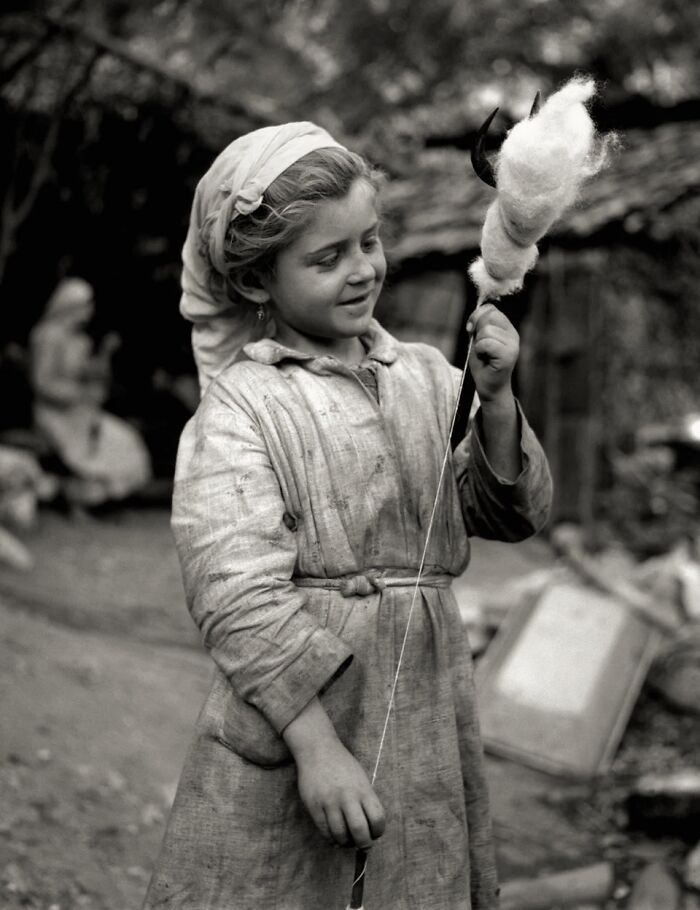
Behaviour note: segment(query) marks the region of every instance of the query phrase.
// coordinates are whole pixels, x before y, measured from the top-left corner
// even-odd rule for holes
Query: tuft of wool
[[[495,167],[497,196],[487,212],[481,236],[481,258],[472,265],[470,273],[479,290],[481,299],[498,297],[519,290],[525,275],[535,264],[537,257],[536,243],[575,201],[585,180],[600,170],[606,160],[608,143],[599,139],[585,105],[594,96],[596,89],[592,79],[575,77],[549,98],[537,114],[518,123],[511,129],[501,148]]]
[[[533,243],[523,244],[514,240],[508,224],[504,219],[504,211],[499,197],[488,208],[482,230],[481,248],[484,265],[491,277],[498,280],[514,280],[519,278],[522,283],[523,275],[533,267],[538,257],[537,247]]]
[[[494,278],[488,271],[482,258],[478,258],[469,266],[469,274],[479,290],[481,300],[494,300],[518,291],[522,288],[524,274],[513,278]]]

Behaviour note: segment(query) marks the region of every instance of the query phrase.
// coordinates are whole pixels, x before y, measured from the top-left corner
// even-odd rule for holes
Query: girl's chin
[[[348,312],[336,311],[333,318],[324,325],[315,324],[308,326],[300,324],[294,327],[291,332],[285,331],[278,323],[276,336],[277,340],[292,348],[303,346],[306,339],[313,344],[321,342],[324,346],[335,341],[342,342],[359,336],[367,332],[373,318],[374,306],[363,306],[362,310],[354,305],[348,305]]]
[[[349,335],[356,335],[366,331],[373,317],[374,307],[364,302],[359,304],[347,304],[338,309],[334,323],[341,337],[346,337]]]

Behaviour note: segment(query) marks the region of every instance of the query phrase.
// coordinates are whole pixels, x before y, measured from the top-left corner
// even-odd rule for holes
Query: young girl
[[[517,541],[535,532],[546,519],[551,489],[545,458],[511,393],[510,378],[519,351],[516,331],[501,313],[487,304],[473,317],[476,339],[471,367],[481,402],[472,430],[455,451],[441,490],[375,784],[371,780],[449,433],[459,374],[432,346],[398,343],[372,317],[387,268],[379,233],[378,176],[365,162],[311,123],[293,123],[256,131],[235,141],[220,155],[197,188],[184,257],[182,313],[194,323],[193,340],[204,396],[181,439],[175,483],[173,526],[191,612],[217,667],[213,685],[200,716],[144,907],[206,910],[344,910],[353,884],[354,846],[372,846],[365,876],[364,906],[369,910],[480,910],[497,907],[497,887],[469,649],[449,582],[468,565],[470,535]]]

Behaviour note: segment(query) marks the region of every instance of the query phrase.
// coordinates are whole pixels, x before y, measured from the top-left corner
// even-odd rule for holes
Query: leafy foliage
[[[682,102],[700,81],[700,6],[673,0],[580,0],[573,15],[568,0],[485,0],[475,5],[463,0],[355,0],[164,0],[153,5],[127,0],[94,0],[88,3],[51,0],[0,16],[0,38],[12,66],[38,44],[32,60],[49,62],[48,81],[60,44],[101,46],[106,56],[92,82],[94,95],[120,104],[135,103],[145,94],[176,91],[189,100],[211,99],[222,113],[238,104],[254,120],[312,117],[347,135],[374,135],[418,141],[435,134],[457,136],[472,129],[487,107],[500,104],[515,117],[524,114],[536,88],[549,89],[580,68],[605,81],[608,104],[631,94],[641,94],[660,106]]]

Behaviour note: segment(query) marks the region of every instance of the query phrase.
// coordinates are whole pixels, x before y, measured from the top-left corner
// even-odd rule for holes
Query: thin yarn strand
[[[460,378],[456,402],[453,412],[448,437],[448,442],[443,456],[440,474],[428,526],[424,545],[406,625],[393,682],[389,701],[371,781],[372,785],[375,783],[391,715],[393,709],[398,680],[405,652],[408,636],[429,544],[450,451],[449,441],[456,421],[459,402],[464,383],[473,344],[473,333],[470,337],[465,366]]]
[[[390,719],[394,704],[396,690],[404,656],[408,635],[423,571],[440,496],[450,450],[450,442],[456,421],[459,408],[459,404],[471,355],[474,338],[474,332],[470,336],[464,369],[461,374],[447,439],[448,440],[443,457],[438,483],[427,530],[421,559],[413,592],[411,604],[406,624],[383,727],[371,780],[372,785],[375,784]],[[365,858],[362,870],[352,883],[352,889],[364,878],[366,872],[368,857]],[[482,294],[477,303],[476,310],[484,303],[485,299]],[[357,910],[363,910],[362,906]]]

